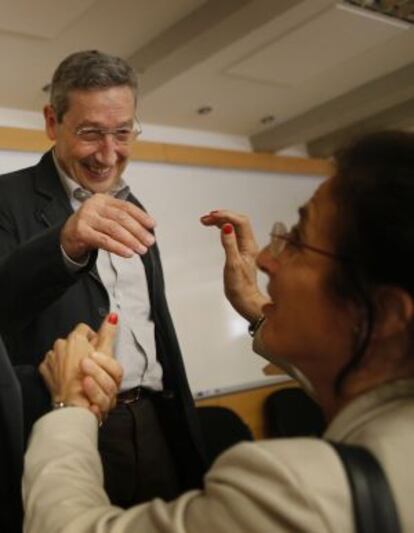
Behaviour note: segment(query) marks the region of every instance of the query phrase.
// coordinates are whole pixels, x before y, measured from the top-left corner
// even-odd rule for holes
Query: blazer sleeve
[[[0,337],[0,458],[0,470],[1,474],[0,481],[0,530],[13,532],[21,531],[22,513],[21,491],[20,489],[23,466],[23,418],[21,392],[4,346]]]
[[[60,296],[87,271],[91,268],[96,259],[96,254],[91,254],[90,260],[86,266],[76,273],[70,272],[64,262],[60,246],[60,233],[62,225],[54,226],[35,236],[23,243],[19,243],[13,229],[4,218],[0,216],[0,292],[2,296],[0,300],[0,322],[2,331],[7,333],[16,332],[25,327],[32,319]]]
[[[182,533],[268,532],[317,531],[323,533],[334,531],[352,531],[351,508],[345,476],[337,459],[329,446],[316,439],[288,439],[263,444],[247,443],[238,445],[221,455],[205,478],[205,489],[189,491],[174,501],[167,503],[159,499],[124,510],[111,505],[103,489],[102,470],[97,448],[97,423],[93,415],[83,408],[66,408],[47,415],[35,424],[26,458],[23,485],[25,509],[25,528],[32,533]],[[307,464],[304,454],[312,460]]]

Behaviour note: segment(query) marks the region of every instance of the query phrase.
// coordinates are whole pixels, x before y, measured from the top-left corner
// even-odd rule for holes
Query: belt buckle
[[[138,387],[136,392],[133,398],[132,398],[128,400],[128,398],[126,402],[128,404],[136,402],[140,398],[141,392],[141,391],[140,387]]]
[[[126,405],[131,404],[139,400],[141,394],[141,390],[140,387],[136,387],[136,392],[134,396],[130,398],[119,399],[117,402],[117,403]]]

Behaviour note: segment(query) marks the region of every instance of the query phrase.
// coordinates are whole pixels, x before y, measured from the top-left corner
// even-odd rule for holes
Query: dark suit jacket
[[[22,403],[20,387],[6,353],[3,343],[0,338],[0,531],[6,533],[17,533],[21,531],[22,515],[21,493],[20,489],[23,460],[23,422]]]
[[[57,173],[51,152],[47,152],[36,166],[5,175],[0,178],[0,293],[2,297],[0,305],[0,328],[13,365],[28,364],[37,366],[58,337],[64,337],[80,322],[85,322],[96,330],[109,310],[109,298],[95,267],[96,253],[92,255],[87,267],[75,274],[68,272],[63,262],[60,246],[60,231],[72,210]],[[142,258],[147,278],[156,338],[157,357],[163,367],[165,396],[169,398],[170,413],[165,418],[174,438],[172,444],[177,460],[185,477],[184,486],[189,487],[199,484],[204,470],[203,448],[199,428],[178,342],[165,297],[163,276],[158,248],[155,244]],[[48,408],[48,397],[39,380],[38,386],[24,387],[27,427]],[[128,200],[142,207],[131,194]]]

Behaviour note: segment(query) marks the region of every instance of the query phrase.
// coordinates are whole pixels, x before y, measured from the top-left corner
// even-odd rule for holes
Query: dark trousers
[[[99,432],[99,449],[103,465],[105,489],[112,503],[125,508],[159,497],[167,501],[175,498],[181,492],[176,468],[164,432],[161,427],[158,415],[154,405],[154,396],[150,395],[139,399],[133,403],[117,405],[110,413]]]

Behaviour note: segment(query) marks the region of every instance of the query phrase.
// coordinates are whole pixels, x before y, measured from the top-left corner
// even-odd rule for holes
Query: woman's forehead
[[[299,215],[304,222],[312,222],[316,218],[325,217],[334,213],[335,209],[335,204],[333,200],[331,182],[332,178],[329,178],[321,183],[307,203],[302,206],[299,210]]]
[[[304,232],[304,234],[313,242],[319,241],[321,246],[329,247],[333,246],[334,233],[333,230],[338,212],[337,205],[333,198],[331,179],[328,179],[321,183],[321,184],[307,203],[299,209],[299,213]]]

